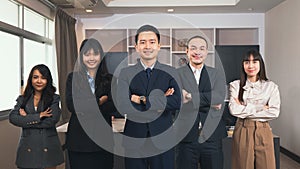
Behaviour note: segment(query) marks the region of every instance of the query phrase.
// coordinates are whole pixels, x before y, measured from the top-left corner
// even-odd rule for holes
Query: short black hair
[[[207,38],[202,37],[204,36],[197,35],[195,36],[194,36],[188,39],[186,43],[186,47],[188,50],[188,46],[191,40],[199,38],[199,39],[203,39],[206,43],[208,49],[208,43],[206,39]]]
[[[135,37],[135,42],[137,45],[138,39],[138,37],[141,32],[148,32],[146,31],[154,32],[156,35],[158,39],[158,43],[160,43],[160,34],[158,30],[158,29],[151,25],[144,25],[140,27],[137,31]]]

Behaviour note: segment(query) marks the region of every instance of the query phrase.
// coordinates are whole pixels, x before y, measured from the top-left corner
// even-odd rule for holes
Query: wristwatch
[[[146,97],[144,96],[140,96],[140,102],[144,104],[146,103]]]

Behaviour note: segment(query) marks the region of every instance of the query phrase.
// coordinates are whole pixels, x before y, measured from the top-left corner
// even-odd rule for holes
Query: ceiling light
[[[91,9],[85,9],[86,12],[89,13],[93,12],[93,10]]]
[[[166,11],[168,12],[174,12],[174,9],[171,8]]]

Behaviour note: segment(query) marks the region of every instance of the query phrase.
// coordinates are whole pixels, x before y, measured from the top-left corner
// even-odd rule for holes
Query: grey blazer
[[[22,131],[18,146],[17,151],[16,165],[20,168],[43,168],[55,166],[60,164],[64,162],[63,154],[60,142],[57,133],[55,124],[59,121],[61,113],[61,109],[59,107],[59,103],[60,99],[59,95],[54,95],[52,103],[50,107],[52,111],[53,116],[48,118],[40,119],[39,114],[44,110],[44,106],[40,103],[36,111],[33,103],[33,96],[29,99],[26,105],[25,110],[27,114],[26,116],[22,116],[18,113],[24,99],[24,96],[19,96],[17,100],[16,99],[17,103],[11,111],[9,115],[9,122],[16,126],[22,127]]]
[[[192,142],[198,140],[202,142],[207,140],[212,141],[220,140],[227,136],[225,124],[223,117],[223,109],[219,110],[215,110],[211,108],[211,105],[221,104],[224,105],[225,93],[225,77],[216,69],[208,66],[204,66],[201,73],[200,79],[200,83],[198,86],[197,84],[191,68],[187,65],[177,69],[182,84],[182,88],[192,95],[192,101],[185,104],[183,104],[181,112],[183,117],[178,119],[183,121],[182,123],[178,123],[191,130],[189,132],[186,136],[181,142]],[[203,126],[199,138],[199,124],[200,120]]]

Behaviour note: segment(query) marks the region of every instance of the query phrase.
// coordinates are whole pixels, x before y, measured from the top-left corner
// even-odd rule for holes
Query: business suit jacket
[[[125,125],[124,134],[134,138],[145,138],[158,135],[167,130],[172,124],[172,111],[179,110],[181,103],[180,91],[178,83],[179,81],[178,76],[175,69],[169,66],[161,64],[157,61],[153,69],[149,82],[144,68],[140,62],[133,66],[127,67],[121,70],[118,80],[117,94],[118,96],[118,109],[120,113],[129,115]],[[146,96],[147,100],[146,104],[137,104],[130,101],[131,95],[133,94],[140,96]],[[138,142],[131,142],[125,139],[123,144],[126,148],[137,148],[143,145],[144,141]],[[174,88],[175,91],[173,95],[166,97],[163,94],[170,88]],[[163,145],[155,140],[152,140],[157,147],[165,148]]]
[[[66,103],[69,111],[72,113],[69,122],[66,140],[66,148],[69,150],[79,152],[91,152],[102,151],[103,149],[97,145],[106,143],[105,147],[112,151],[113,146],[113,142],[111,124],[111,118],[110,111],[114,108],[108,107],[114,105],[108,102],[102,105],[100,113],[98,102],[99,97],[105,94],[108,90],[100,91],[96,91],[97,97],[93,94],[91,90],[86,76],[78,72],[73,72],[68,75],[66,83]]]
[[[61,113],[59,106],[60,96],[55,94],[53,97],[53,100],[50,107],[52,110],[52,116],[46,118],[40,119],[40,112],[44,111],[45,107],[40,101],[36,111],[34,107],[33,94],[29,99],[25,107],[26,116],[22,116],[18,113],[24,100],[24,96],[18,96],[17,103],[11,111],[9,115],[9,121],[16,126],[22,127],[22,131],[17,151],[16,165],[21,168],[39,168],[52,167],[63,163],[64,159],[62,150],[60,142],[57,134],[56,127],[56,123],[59,121]]]
[[[182,121],[181,125],[185,125],[194,124],[189,126],[191,128],[187,135],[181,142],[191,142],[198,141],[202,142],[208,140],[212,140],[210,141],[221,139],[227,136],[225,125],[225,121],[223,119],[223,112],[219,110],[214,110],[210,105],[222,104],[222,107],[224,107],[225,91],[225,80],[223,75],[214,68],[210,67],[204,65],[200,77],[199,85],[197,85],[196,80],[192,71],[189,65],[186,65],[177,69],[182,84],[182,88],[192,95],[192,101],[184,104],[180,113],[183,113],[181,118],[178,119]],[[199,139],[199,124],[200,120],[203,128]]]

